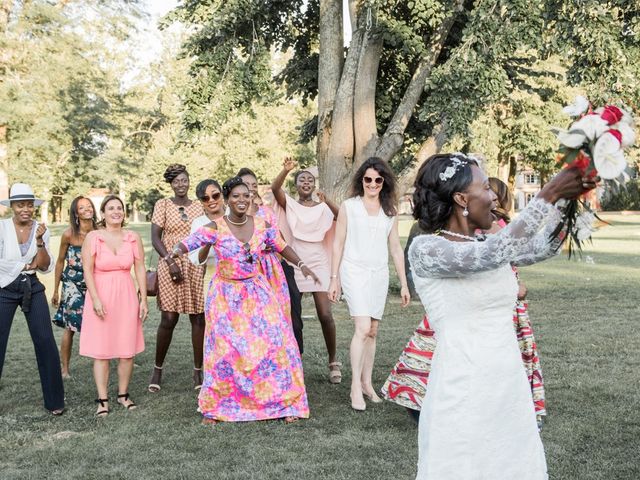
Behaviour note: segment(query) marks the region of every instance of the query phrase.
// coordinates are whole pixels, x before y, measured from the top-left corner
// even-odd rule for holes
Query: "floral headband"
[[[439,177],[441,181],[445,182],[452,178],[460,169],[468,165],[470,160],[476,163],[479,163],[477,158],[460,152],[456,152],[451,155],[451,164],[444,170],[446,171],[440,173]]]

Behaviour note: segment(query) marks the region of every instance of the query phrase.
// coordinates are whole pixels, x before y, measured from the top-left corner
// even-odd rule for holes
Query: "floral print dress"
[[[278,301],[282,307],[289,323],[292,324],[291,317],[291,305],[288,285],[286,277],[278,255],[275,250],[267,248],[262,256],[260,254],[259,261],[262,271],[277,297]],[[277,220],[273,211],[268,207],[261,205],[255,215],[263,220],[278,232],[278,237],[282,238],[279,230],[277,226]]]
[[[182,241],[189,251],[211,243],[217,258],[216,271],[211,281],[205,304],[204,380],[199,397],[199,409],[205,417],[222,421],[248,421],[281,418],[291,416],[307,418],[309,413],[301,360],[288,315],[262,271],[260,260],[265,251],[282,251],[286,246],[275,228],[267,228],[262,218],[254,217],[254,233],[249,242],[243,243],[232,234],[224,220],[217,222],[217,229],[205,225]]]
[[[81,246],[68,245],[66,256],[66,266],[62,274],[62,294],[60,303],[53,319],[53,323],[58,326],[76,332],[80,332],[81,328],[86,289],[87,289],[85,282],[81,257]]]

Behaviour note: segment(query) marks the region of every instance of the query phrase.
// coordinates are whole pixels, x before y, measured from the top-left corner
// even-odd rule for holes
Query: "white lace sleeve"
[[[550,241],[551,234],[561,220],[561,216],[557,208],[543,200],[535,198],[528,205],[511,223],[497,233],[489,236],[483,242],[454,242],[437,235],[423,235],[415,238],[409,250],[409,259],[413,274],[418,277],[427,278],[456,277],[478,272],[496,269],[505,264],[510,263],[517,265],[530,265],[555,255],[561,242],[560,238]]]

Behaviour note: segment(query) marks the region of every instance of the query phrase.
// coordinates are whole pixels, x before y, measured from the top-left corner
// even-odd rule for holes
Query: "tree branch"
[[[332,112],[334,108],[336,95],[340,80],[344,60],[342,14],[342,0],[320,0],[319,48],[318,83],[318,112],[316,153],[319,166],[325,166],[331,137]]]
[[[355,164],[359,165],[368,158],[374,155],[379,144],[375,106],[375,97],[378,72],[383,43],[382,36],[372,36],[370,31],[366,31],[363,45],[360,55],[354,91],[354,110],[353,114],[354,122],[355,156]]]
[[[455,5],[432,36],[426,49],[426,55],[422,57],[415,71],[402,99],[395,112],[384,134],[375,155],[389,161],[399,151],[403,144],[405,131],[415,108],[424,90],[425,83],[437,61],[456,17],[462,6],[462,2],[458,0]]]
[[[362,0],[348,0],[348,8],[351,30],[353,33],[357,28],[358,23],[357,18],[358,5]]]

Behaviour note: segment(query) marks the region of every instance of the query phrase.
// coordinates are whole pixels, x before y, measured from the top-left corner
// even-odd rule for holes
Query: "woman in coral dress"
[[[223,184],[223,193],[230,212],[218,221],[202,227],[174,247],[172,255],[177,256],[209,244],[216,254],[217,268],[210,285],[206,303],[206,324],[204,354],[204,379],[199,398],[199,408],[208,424],[220,421],[249,421],[282,418],[289,422],[308,417],[309,411],[300,356],[287,315],[262,271],[259,260],[265,251],[275,250],[294,263],[301,261],[293,250],[285,244],[275,229],[258,217],[251,217],[246,214],[250,204],[249,190],[239,177],[234,177]],[[306,274],[315,277],[314,273],[303,265]]]
[[[108,384],[110,359],[119,359],[118,372],[118,389],[117,402],[127,409],[135,408],[135,404],[129,397],[128,387],[132,375],[134,356],[144,350],[142,323],[147,316],[146,279],[143,245],[138,234],[122,228],[124,220],[124,206],[120,198],[110,194],[104,200],[100,208],[105,228],[87,233],[82,249],[82,259],[88,294],[85,299],[79,350],[80,355],[94,359],[94,377],[98,394],[96,416],[105,416],[109,413],[107,388]],[[140,293],[136,290],[130,271],[133,266]]]

